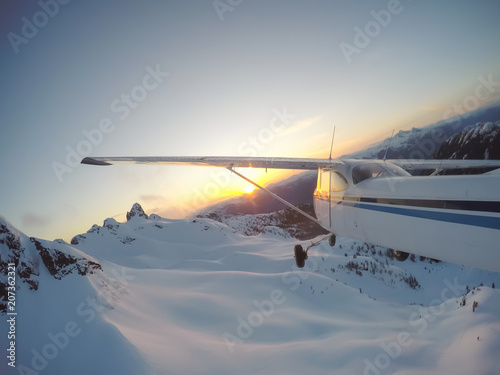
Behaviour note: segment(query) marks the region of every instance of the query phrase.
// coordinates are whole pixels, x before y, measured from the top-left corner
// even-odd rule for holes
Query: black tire
[[[409,256],[409,253],[397,250],[393,250],[394,258],[395,256],[396,260],[401,261],[401,262],[406,260]]]
[[[334,247],[336,243],[336,238],[335,234],[331,234],[331,235],[328,239],[329,245],[332,247]]]
[[[299,245],[295,245],[294,249],[294,253],[297,267],[299,268],[303,268],[305,265],[305,261],[307,258],[307,254],[304,250],[302,246],[303,245],[297,244]]]

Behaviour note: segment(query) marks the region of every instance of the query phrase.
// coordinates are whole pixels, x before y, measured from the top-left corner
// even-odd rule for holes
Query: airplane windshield
[[[344,190],[348,188],[349,186],[348,180],[340,173],[336,171],[328,170],[322,170],[318,175],[318,180],[317,191],[315,194],[324,198],[328,198],[331,192],[339,192]]]
[[[331,191],[333,192],[337,192],[342,191],[348,188],[348,182],[346,178],[340,173],[332,170],[331,175]]]
[[[394,164],[390,163],[387,163],[384,165],[393,175],[398,176],[411,176],[411,174],[402,168]]]
[[[370,178],[392,176],[409,176],[409,173],[397,166],[392,164],[385,165],[373,163],[369,163],[365,164],[361,164],[354,167],[352,171],[352,178],[355,185],[360,182]]]

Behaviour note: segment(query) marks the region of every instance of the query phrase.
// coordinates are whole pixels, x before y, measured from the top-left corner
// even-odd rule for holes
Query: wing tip
[[[106,166],[111,165],[113,164],[104,161],[98,160],[94,158],[88,157],[84,157],[86,158],[82,159],[81,164],[93,165],[102,166]]]

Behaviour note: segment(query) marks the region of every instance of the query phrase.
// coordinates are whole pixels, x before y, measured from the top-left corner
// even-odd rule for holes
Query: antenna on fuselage
[[[329,158],[330,162],[332,159],[332,153],[334,140],[335,132],[335,126],[334,126],[332,138],[330,151]]]
[[[395,129],[393,129],[390,140],[389,145],[388,145],[384,155],[383,160],[385,162],[387,155],[389,149],[391,145],[393,140],[393,136],[395,131]]]

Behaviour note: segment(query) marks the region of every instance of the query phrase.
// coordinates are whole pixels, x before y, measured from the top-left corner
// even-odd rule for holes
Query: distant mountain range
[[[288,207],[266,193],[256,188],[251,194],[229,199],[207,207],[200,210],[197,215],[202,216],[216,211],[223,212],[228,215],[253,214],[257,214],[274,212]],[[312,194],[316,187],[317,175],[317,171],[308,171],[293,176],[287,179],[269,185],[267,188],[284,199],[295,205],[304,204],[312,204]]]
[[[457,116],[437,122],[421,128],[415,128],[405,131],[400,131],[393,136],[374,144],[363,150],[342,156],[344,158],[353,158],[382,159],[387,151],[387,159],[432,159],[438,150],[442,143],[466,129],[477,124],[494,123],[500,120],[500,102],[459,116]]]

